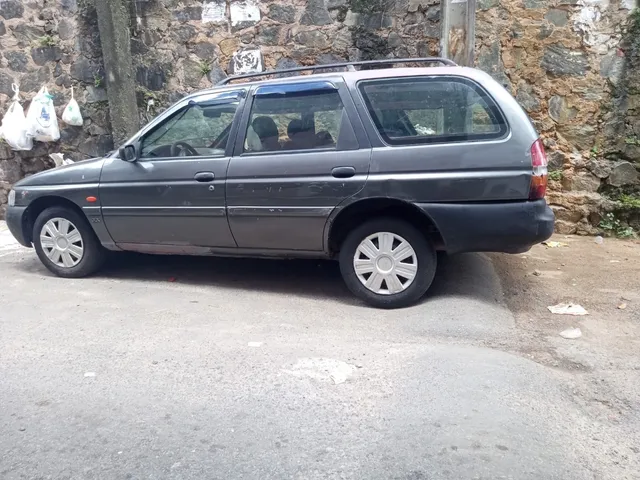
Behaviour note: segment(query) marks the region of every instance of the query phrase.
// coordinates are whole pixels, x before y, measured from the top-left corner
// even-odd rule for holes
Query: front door
[[[297,80],[296,83],[258,86],[252,92],[251,108],[246,107],[227,177],[227,199],[229,222],[239,248],[318,252],[323,250],[323,234],[328,217],[337,205],[364,188],[369,168],[370,150],[366,139],[355,134],[363,128],[354,129],[353,122],[359,122],[351,99],[341,78],[309,81]]]
[[[226,218],[225,199],[225,179],[232,147],[230,140],[234,134],[237,122],[235,117],[243,98],[243,92],[229,92],[221,94],[210,94],[186,100],[174,107],[156,123],[144,130],[138,141],[139,159],[133,163],[115,158],[108,160],[101,175],[100,193],[104,222],[115,243],[127,248],[136,249],[136,245],[177,246],[185,247],[185,252],[194,247],[236,247]]]

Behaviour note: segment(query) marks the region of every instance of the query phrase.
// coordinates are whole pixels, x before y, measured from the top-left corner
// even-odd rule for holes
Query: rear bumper
[[[529,250],[532,246],[549,238],[554,230],[554,214],[544,200],[518,202],[477,204],[438,204],[418,205],[432,218],[444,240],[445,248],[448,253],[473,252],[492,252],[521,253]]]
[[[30,242],[24,237],[24,215],[27,207],[17,206],[7,207],[5,218],[8,228],[17,241],[22,245],[28,247],[32,246]]]

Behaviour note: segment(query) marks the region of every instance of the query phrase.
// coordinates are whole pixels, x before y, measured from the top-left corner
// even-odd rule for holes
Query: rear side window
[[[326,149],[335,149],[341,130],[345,115],[344,108],[337,89],[321,91],[308,91],[280,94],[257,95],[254,100],[244,146],[244,153]]]
[[[477,84],[467,79],[456,77],[423,77],[361,82],[359,86],[370,115],[381,136],[390,145],[400,145],[430,143],[455,142],[495,139],[503,137],[509,129],[500,110],[490,96]]]

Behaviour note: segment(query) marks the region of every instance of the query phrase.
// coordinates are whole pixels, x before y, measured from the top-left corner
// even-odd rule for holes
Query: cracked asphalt
[[[0,242],[0,479],[29,479],[518,479],[639,479],[633,452],[638,433],[630,425],[597,420],[576,396],[582,385],[575,373],[528,359],[516,320],[507,307],[491,256],[463,255],[444,260],[432,290],[419,306],[397,311],[372,310],[357,303],[342,284],[337,266],[330,262],[249,260],[118,255],[98,277],[70,281],[50,276],[32,250],[19,248],[8,241]],[[0,223],[0,240],[8,237]]]

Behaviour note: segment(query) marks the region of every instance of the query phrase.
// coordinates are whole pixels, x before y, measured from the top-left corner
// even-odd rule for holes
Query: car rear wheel
[[[44,265],[53,273],[63,278],[80,278],[92,274],[102,266],[105,258],[105,252],[87,221],[83,216],[71,209],[59,206],[46,209],[35,220],[33,235],[33,243],[38,256]]]
[[[349,289],[358,297],[374,307],[383,308],[400,308],[413,304],[421,298],[432,283],[436,271],[437,259],[436,253],[431,244],[420,231],[407,222],[388,218],[380,218],[365,223],[350,232],[341,247],[339,259],[342,276]]]

